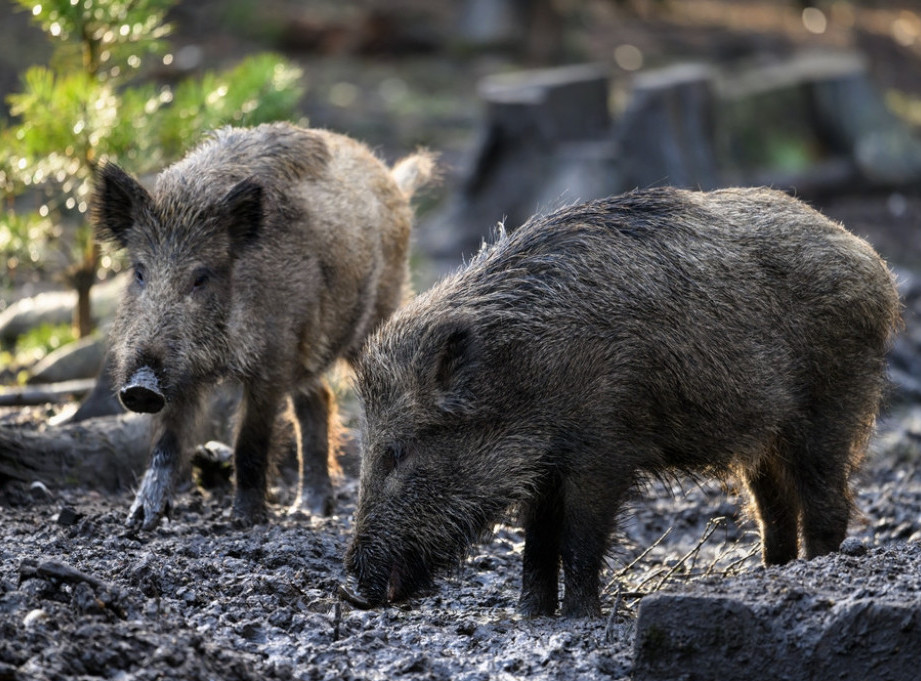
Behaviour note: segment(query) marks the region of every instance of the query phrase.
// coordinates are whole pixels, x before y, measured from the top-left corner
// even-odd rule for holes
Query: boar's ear
[[[148,210],[153,201],[148,192],[133,178],[114,163],[105,163],[98,172],[92,204],[91,218],[96,227],[97,235],[100,240],[114,242],[123,247],[127,245],[127,236],[141,210]]]
[[[472,410],[474,397],[472,381],[479,358],[478,341],[474,325],[468,318],[461,316],[447,319],[438,323],[431,333],[430,338],[432,352],[426,359],[429,380],[435,392],[436,405],[446,412],[465,413]]]
[[[255,241],[259,234],[263,218],[263,208],[262,204],[263,188],[252,177],[235,184],[220,202],[221,217],[226,221],[228,232],[235,249],[244,247]]]

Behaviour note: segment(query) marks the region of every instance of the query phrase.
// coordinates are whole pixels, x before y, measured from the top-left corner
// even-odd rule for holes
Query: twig
[[[726,519],[722,517],[718,517],[710,520],[703,534],[695,546],[691,549],[683,556],[679,560],[652,589],[652,591],[659,591],[672,575],[690,558],[698,553],[703,545],[716,530]]]
[[[635,564],[643,559],[651,551],[665,540],[674,528],[671,526],[654,542],[626,566],[619,571],[615,578],[624,576]]]
[[[35,577],[58,580],[70,583],[86,583],[95,589],[97,593],[96,599],[99,604],[115,613],[120,619],[125,619],[127,615],[124,609],[118,601],[122,596],[118,590],[98,578],[83,572],[69,565],[56,561],[44,561],[38,564],[34,560],[26,559],[20,564],[20,580]]]
[[[722,572],[722,576],[730,576],[742,564],[760,551],[761,547],[760,541],[758,542],[743,556],[726,567]]]
[[[608,619],[603,638],[606,643],[611,643],[612,639],[613,631],[617,614],[622,601],[621,591],[619,588],[616,593],[615,600]]]
[[[337,598],[334,603],[332,640],[335,642],[340,639],[341,617],[341,598]]]
[[[614,576],[604,588],[604,592],[607,592],[617,581],[628,573],[636,564],[647,556],[653,549],[664,541],[672,531],[673,527],[669,527],[663,534],[643,551],[628,564],[619,571]]]
[[[97,589],[109,589],[108,585],[101,580],[63,563],[56,561],[45,561],[37,564],[32,561],[25,560],[20,566],[20,579],[32,577],[52,578],[71,583],[84,582]]]
[[[646,584],[654,579],[663,573],[668,571],[668,569],[663,567],[658,569],[654,571],[635,586],[636,592],[641,592],[642,587]],[[645,595],[651,592],[643,592]]]
[[[713,560],[707,568],[703,575],[705,577],[711,576],[716,570],[721,560],[722,560],[731,553],[736,550],[737,546],[735,545],[723,551],[717,556]],[[743,536],[747,535],[749,536],[753,535],[758,539],[755,543],[752,550],[742,559],[743,561],[760,549],[760,535],[756,532],[746,532]],[[720,574],[726,575],[725,570]]]

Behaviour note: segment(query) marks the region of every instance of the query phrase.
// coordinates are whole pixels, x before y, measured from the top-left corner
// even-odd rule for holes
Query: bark
[[[0,486],[10,481],[28,482],[39,481],[53,487],[76,485],[112,492],[130,488],[143,473],[148,455],[152,419],[147,415],[125,414],[113,417],[102,417],[60,427],[44,427],[35,430],[12,426],[0,427]]]
[[[51,383],[46,383],[20,387],[4,388],[0,394],[0,407],[34,406],[49,403],[57,403],[76,396],[80,396],[91,391],[96,384],[96,379],[80,379]]]
[[[36,429],[15,425],[0,426],[0,488],[10,481],[29,483],[37,480],[50,487],[80,486],[111,493],[132,488],[144,473],[150,451],[153,419],[148,415],[127,413],[113,416],[102,416],[56,426],[42,426]],[[192,446],[212,440],[226,442],[232,441],[234,417],[239,398],[237,390],[218,389],[189,441]]]

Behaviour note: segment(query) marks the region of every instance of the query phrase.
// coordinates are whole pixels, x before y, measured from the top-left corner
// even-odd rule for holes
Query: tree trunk
[[[77,304],[74,311],[74,318],[73,322],[76,335],[80,338],[88,337],[94,329],[94,321],[92,315],[90,292],[96,280],[96,273],[99,254],[99,246],[94,242],[90,242],[84,254],[84,259],[77,267],[73,273],[72,279],[74,287],[77,293]]]

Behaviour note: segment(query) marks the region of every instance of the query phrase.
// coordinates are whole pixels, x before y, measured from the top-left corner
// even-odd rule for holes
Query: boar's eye
[[[205,286],[209,281],[211,277],[211,271],[207,268],[202,267],[194,271],[192,279],[192,283],[191,290],[193,291],[198,290]]]
[[[384,454],[383,463],[386,475],[388,475],[397,468],[401,461],[405,460],[406,456],[406,449],[401,445],[397,444],[393,444],[386,447]]]
[[[140,264],[134,264],[134,277],[135,281],[138,286],[143,287],[146,283],[146,272],[144,267]]]

